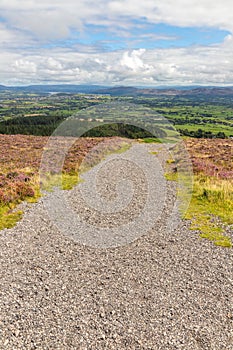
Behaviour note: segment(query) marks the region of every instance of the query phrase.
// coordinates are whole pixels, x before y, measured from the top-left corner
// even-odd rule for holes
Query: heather
[[[109,152],[121,151],[128,147],[128,143],[120,138],[68,138],[70,139],[60,137],[52,141],[48,137],[44,137],[21,135],[0,135],[0,152],[1,156],[0,161],[0,229],[5,227],[10,228],[21,218],[22,212],[17,210],[17,205],[21,202],[25,200],[32,202],[36,201],[41,195],[41,187],[46,176],[46,184],[50,189],[56,185],[61,185],[62,189],[71,189],[78,181],[79,172],[87,169],[96,164]],[[64,156],[64,162],[61,168],[56,169],[56,160],[59,160],[60,154],[64,152],[64,148],[67,143],[67,139],[70,146]],[[42,162],[43,157],[47,160]]]

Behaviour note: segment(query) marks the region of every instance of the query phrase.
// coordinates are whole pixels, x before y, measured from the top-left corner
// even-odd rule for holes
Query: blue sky
[[[190,85],[194,84],[213,85],[225,85],[233,84],[233,65],[232,61],[233,45],[232,35],[233,29],[233,5],[230,0],[223,0],[214,6],[210,0],[197,1],[183,0],[145,0],[136,6],[134,0],[99,0],[95,1],[87,0],[66,0],[43,0],[39,2],[35,0],[2,0],[0,4],[0,48],[1,52],[0,61],[0,84],[24,84],[49,82],[54,83],[93,83],[115,85],[148,85],[169,84]]]
[[[70,37],[66,39],[55,41],[42,45],[43,47],[48,48],[60,46],[63,47],[72,47],[77,44],[84,45],[92,45],[100,50],[110,51],[128,49],[138,49],[143,48],[147,49],[162,48],[186,47],[199,45],[206,46],[221,43],[230,32],[226,30],[222,30],[217,28],[200,27],[181,27],[173,26],[161,23],[159,24],[151,24],[144,21],[137,21],[134,26],[129,31],[122,33],[119,29],[119,32],[113,32],[106,30],[106,26],[90,25],[86,25],[84,30],[81,33],[71,29]]]

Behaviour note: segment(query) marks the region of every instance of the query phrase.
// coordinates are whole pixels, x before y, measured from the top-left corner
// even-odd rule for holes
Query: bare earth
[[[191,350],[233,350],[233,250],[214,246],[211,242],[199,239],[198,233],[189,230],[188,223],[176,218],[178,225],[174,231],[167,230],[167,221],[176,196],[176,184],[169,181],[166,185],[166,198],[162,213],[151,229],[140,237],[136,226],[131,232],[130,241],[116,233],[114,240],[106,242],[104,236],[99,240],[89,235],[74,237],[67,224],[67,232],[58,228],[49,215],[47,209],[48,197],[43,197],[37,204],[25,205],[25,214],[23,220],[13,229],[0,231],[0,349],[46,349],[50,350],[63,349],[117,349],[172,350],[176,349]],[[135,187],[135,193],[122,218],[115,207],[115,215],[101,215],[99,207],[91,208],[95,203],[85,204],[80,195],[80,190],[95,176],[91,172],[86,174],[86,181],[70,192],[55,191],[55,195],[70,201],[77,213],[93,227],[94,223],[102,229],[116,227],[135,219],[145,203],[148,193],[145,174],[139,169],[135,177],[133,160],[140,156],[139,146],[133,146],[128,152],[130,164],[125,160],[127,153],[115,156],[108,166],[102,169],[97,182],[97,188],[103,198],[108,201],[115,200],[120,206],[121,202],[116,196],[116,187],[111,187],[118,177],[126,178],[131,171],[133,183],[140,182]],[[159,179],[157,185],[159,202],[163,193],[163,185]],[[62,220],[62,212],[58,209],[57,214]],[[124,160],[117,165],[120,158]],[[128,200],[126,195],[122,202]],[[160,207],[155,205],[159,213]]]

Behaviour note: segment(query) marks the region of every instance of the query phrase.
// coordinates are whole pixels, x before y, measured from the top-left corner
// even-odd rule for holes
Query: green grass
[[[173,159],[169,159],[165,162],[168,164],[174,164],[175,162],[175,160]]]
[[[198,175],[200,176],[195,176],[194,181],[194,194],[193,198],[200,203],[203,208],[208,206],[208,210],[214,215],[219,217],[222,221],[228,224],[233,224],[233,184],[230,180],[226,180],[214,178],[206,177],[208,176]]]
[[[232,248],[232,243],[230,238],[226,236],[219,234],[211,232],[209,233],[204,233],[200,234],[200,237],[206,239],[207,239],[214,242],[215,245],[224,247],[228,248]]]
[[[143,138],[145,139],[141,139],[140,142],[147,143],[161,143],[161,141],[157,138]]]
[[[233,195],[231,182],[227,180],[222,180],[205,176],[195,176],[194,181],[194,185],[193,196],[189,207],[184,217],[186,219],[192,220],[191,229],[200,231],[200,237],[213,241],[215,245],[226,247],[232,247],[232,243],[230,237],[225,236],[222,224],[227,224],[229,225],[233,224],[233,219],[232,215],[233,209]]]
[[[126,142],[123,142],[121,146],[118,150],[111,152],[111,151],[107,154],[110,155],[111,153],[120,154],[121,154],[125,152],[131,148],[131,144]]]
[[[193,194],[188,208],[185,213],[182,213],[183,218],[191,221],[190,229],[200,231],[200,237],[212,241],[215,245],[230,248],[232,248],[232,242],[230,237],[224,235],[224,224],[231,225],[233,224],[233,186],[231,180],[223,180],[202,175],[196,175],[194,178]],[[165,174],[165,178],[169,181],[179,181],[178,173],[169,172]],[[177,192],[182,202],[182,194],[182,193]],[[182,209],[182,203],[181,204]]]
[[[41,180],[42,184],[41,183],[42,190],[44,190],[48,192],[52,192],[54,187],[57,187],[63,190],[70,190],[81,181],[77,172],[75,173],[70,173],[72,174],[67,173],[57,174],[53,174],[47,173],[46,176],[45,174]]]
[[[73,173],[75,174],[63,174],[62,177],[62,183],[61,188],[64,190],[70,190],[80,182],[79,176],[78,173]]]
[[[219,124],[215,125],[206,123],[207,124],[176,124],[175,127],[176,129],[180,129],[182,130],[186,129],[189,131],[196,131],[199,129],[201,129],[206,132],[213,132],[211,133],[216,134],[219,132],[224,132],[226,136],[231,136],[233,133],[232,127],[230,126]]]
[[[8,229],[13,228],[16,224],[22,217],[23,213],[22,211],[17,211],[15,212],[13,211],[14,207],[13,205],[10,206],[6,205],[0,207],[0,230],[7,228]]]
[[[169,172],[164,174],[166,180],[171,181],[178,181],[178,173],[176,172]]]

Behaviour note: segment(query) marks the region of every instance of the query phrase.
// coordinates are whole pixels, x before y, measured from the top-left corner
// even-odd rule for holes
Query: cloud
[[[150,66],[144,63],[142,59],[140,57],[144,54],[146,50],[144,49],[140,49],[138,50],[134,50],[130,53],[127,51],[128,52],[124,52],[122,59],[120,60],[120,64],[124,67],[130,68],[131,70],[135,72],[143,70],[150,68]]]
[[[104,33],[110,32],[121,40],[135,40],[134,28],[139,28],[146,23],[151,25],[161,23],[182,27],[203,27],[223,29],[233,33],[233,4],[231,0],[223,0],[214,4],[209,0],[144,0],[136,4],[134,0],[100,0],[96,1],[84,0],[39,0],[1,0],[0,9],[3,20],[0,24],[0,83],[9,84],[24,84],[50,82],[91,83],[136,85],[149,84],[231,84],[233,80],[233,42],[232,35],[228,35],[222,43],[214,45],[179,48],[147,49],[143,48],[135,50],[109,49],[108,43],[111,47],[111,42],[102,38],[99,43],[93,45],[81,43],[78,39],[83,36],[84,43],[87,26],[94,25]],[[176,36],[157,33],[147,33],[143,32],[136,39],[141,46],[147,40],[175,40]],[[70,39],[72,43],[68,45]]]
[[[210,0],[168,0],[145,0],[136,4],[134,0],[100,0],[96,1],[84,0],[69,0],[65,1],[61,0],[54,1],[50,0],[42,0],[38,1],[34,0],[2,0],[0,6],[0,11],[2,15],[12,27],[22,31],[26,31],[34,37],[46,40],[63,39],[69,37],[72,29],[80,31],[84,29],[86,24],[94,24],[107,26],[109,31],[113,30],[117,27],[126,29],[130,28],[135,20],[144,18],[151,23],[166,23],[171,25],[184,26],[199,26],[214,27],[228,30],[233,32],[233,4],[231,0],[224,0],[214,3]]]
[[[5,53],[0,56],[0,64],[2,68],[0,71],[0,81],[10,84],[14,84],[17,78],[19,83],[25,84],[50,82],[55,83],[60,82],[81,84],[82,83],[122,84],[128,85],[191,84],[231,84],[233,80],[233,63],[231,58],[233,51],[233,41],[231,36],[228,36],[224,43],[207,47],[176,48],[149,50],[142,49],[136,50],[123,50],[101,53],[86,53],[74,52],[68,48],[62,48],[44,49],[39,52],[33,51],[29,54],[18,54]]]
[[[192,27],[193,26],[201,26],[216,27],[233,31],[233,5],[231,0],[223,0],[220,2],[215,2],[213,6],[213,1],[209,0],[202,0],[201,2],[198,0],[167,0],[165,1],[161,0],[157,1],[151,0],[140,1],[135,7],[135,0],[118,0],[109,2],[109,7],[115,15],[123,14],[132,17],[144,17],[153,23],[166,23],[171,25],[186,26]]]

